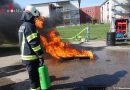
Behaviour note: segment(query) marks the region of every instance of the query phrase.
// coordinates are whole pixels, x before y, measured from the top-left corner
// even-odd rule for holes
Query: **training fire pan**
[[[73,57],[61,57],[61,61],[60,59],[61,62],[64,61],[77,60],[82,60],[87,59],[85,60],[89,60],[91,59],[87,56],[75,56]]]

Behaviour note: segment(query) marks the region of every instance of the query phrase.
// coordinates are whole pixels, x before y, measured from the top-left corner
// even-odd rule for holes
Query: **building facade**
[[[96,23],[100,22],[100,6],[92,6],[90,7],[85,7],[80,9],[80,22],[82,23],[86,23],[91,22],[92,23]]]
[[[52,4],[46,3],[43,3],[39,4],[31,4],[34,6],[40,11],[41,16],[48,17],[50,17],[51,14],[50,14],[52,10],[50,9],[51,5]]]
[[[60,14],[62,15],[63,21],[63,25],[67,25],[80,24],[80,15],[79,11],[80,5],[80,0],[59,0],[55,2],[44,3],[38,4],[33,4],[33,6],[34,6],[42,13],[40,14],[46,17],[51,17],[53,14],[53,16],[58,13],[61,12]]]
[[[113,19],[118,18],[129,18],[130,16],[130,0],[105,0],[107,1],[103,2],[103,5],[102,3],[100,7],[101,13],[101,22],[104,23],[108,23],[112,22]]]

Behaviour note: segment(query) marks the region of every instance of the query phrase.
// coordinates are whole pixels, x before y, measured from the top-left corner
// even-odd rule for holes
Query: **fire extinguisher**
[[[38,69],[40,81],[40,85],[42,90],[49,89],[51,86],[51,84],[48,72],[48,67],[45,65],[44,64],[40,65],[40,67]]]

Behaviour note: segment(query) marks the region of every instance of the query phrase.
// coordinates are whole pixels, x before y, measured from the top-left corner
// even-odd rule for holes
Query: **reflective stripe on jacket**
[[[38,59],[38,57],[42,57],[43,53],[43,51],[40,44],[40,38],[37,30],[36,29],[35,25],[33,23],[29,22],[24,22],[19,29],[19,41],[21,52],[21,56],[23,61],[24,60],[30,61]]]

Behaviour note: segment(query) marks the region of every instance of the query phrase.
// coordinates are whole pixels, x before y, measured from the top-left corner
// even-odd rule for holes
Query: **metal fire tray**
[[[91,59],[87,56],[81,55],[76,55],[78,56],[66,57],[61,57],[62,60],[67,60],[80,59]]]

